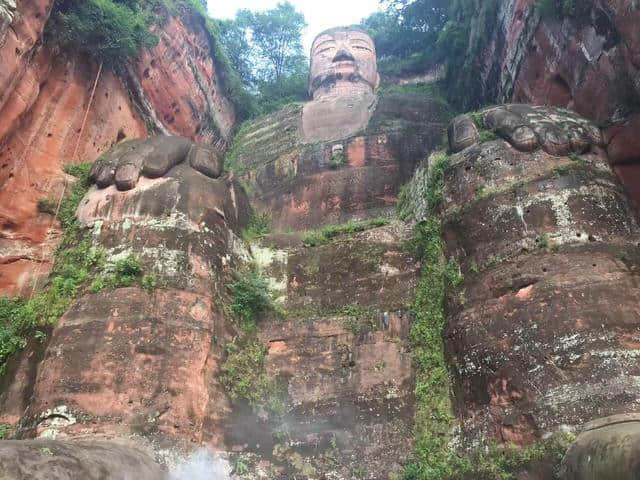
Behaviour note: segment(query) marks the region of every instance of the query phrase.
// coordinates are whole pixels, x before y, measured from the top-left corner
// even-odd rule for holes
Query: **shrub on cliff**
[[[155,46],[157,38],[150,30],[153,20],[152,14],[140,6],[138,1],[119,2],[112,0],[84,0],[80,2],[72,0],[58,0],[55,5],[48,31],[54,40],[63,46],[92,57],[98,61],[113,65],[123,62],[143,48]]]
[[[116,70],[137,54],[141,49],[155,46],[158,40],[152,30],[154,26],[163,24],[170,16],[189,16],[200,17],[208,34],[208,38],[213,56],[225,93],[235,106],[240,119],[245,119],[253,115],[255,111],[253,100],[230,63],[227,55],[219,39],[219,33],[215,22],[208,16],[202,0],[56,0],[46,27],[45,38],[48,43],[56,44],[65,49],[85,55]]]
[[[5,372],[9,358],[28,344],[30,338],[43,339],[49,327],[61,317],[72,302],[78,291],[87,281],[91,272],[95,269],[100,261],[100,254],[92,245],[91,241],[83,235],[78,226],[75,216],[75,212],[81,200],[89,187],[87,179],[88,167],[82,165],[67,169],[68,173],[78,175],[79,179],[75,182],[67,196],[63,199],[58,212],[58,218],[64,228],[64,238],[57,251],[54,265],[45,288],[28,299],[0,297],[0,376]]]
[[[260,316],[274,308],[273,301],[269,291],[269,287],[267,282],[257,270],[253,270],[245,273],[236,273],[235,278],[230,287],[233,300],[230,309],[232,314],[237,320],[241,328],[245,330],[251,330],[255,327]]]

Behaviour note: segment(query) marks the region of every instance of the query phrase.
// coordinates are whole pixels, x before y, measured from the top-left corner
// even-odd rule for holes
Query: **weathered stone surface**
[[[122,191],[133,189],[137,184],[141,174],[150,179],[164,176],[171,168],[186,161],[187,155],[194,144],[189,140],[183,137],[165,136],[153,136],[146,140],[136,140],[123,143],[116,146],[101,156],[94,164],[90,173],[90,180],[96,183],[101,189],[114,184]]]
[[[58,241],[59,229],[49,215],[38,212],[36,203],[43,198],[58,199],[66,180],[60,169],[64,163],[93,160],[123,139],[139,138],[155,132],[188,137],[192,140],[211,145],[221,154],[229,140],[235,121],[234,108],[224,94],[224,88],[204,20],[196,15],[170,19],[158,30],[159,44],[152,50],[144,51],[122,80],[105,68],[98,83],[83,135],[78,137],[98,68],[71,52],[56,52],[42,45],[42,32],[53,5],[52,0],[18,1],[10,21],[0,20],[0,47],[0,156],[0,292],[7,294],[29,293],[35,276],[47,274],[51,265],[51,253]],[[73,156],[79,139],[77,157]]]
[[[43,360],[39,365],[31,402],[22,423],[22,431],[39,436],[65,435],[72,436],[104,434],[126,436],[132,434],[150,435],[161,434],[191,442],[201,442],[219,434],[212,418],[225,410],[225,397],[220,388],[215,386],[214,376],[222,353],[212,346],[214,334],[224,332],[224,320],[206,296],[186,291],[163,288],[151,294],[141,288],[125,288],[82,297],[59,322],[54,331]],[[210,410],[214,403],[216,411]]]
[[[546,104],[569,108],[592,120],[603,121],[612,119],[620,108],[626,109],[631,106],[623,100],[640,86],[633,80],[638,79],[640,38],[635,27],[640,19],[640,10],[629,1],[586,0],[588,15],[561,19],[553,16],[540,18],[535,9],[533,0],[509,0],[499,4],[495,18],[486,19],[478,17],[477,22],[490,22],[494,27],[477,62],[479,67],[474,76],[477,99],[480,103],[512,101],[536,104]]]
[[[224,159],[219,153],[212,149],[199,145],[193,145],[189,151],[188,156],[188,160],[190,165],[201,173],[212,178],[217,178],[221,176],[224,166]]]
[[[511,101],[568,108],[594,121],[608,125],[607,131],[609,160],[613,163],[639,163],[638,143],[640,136],[640,125],[637,119],[640,102],[640,37],[637,26],[640,21],[640,10],[635,2],[624,0],[585,0],[580,3],[580,10],[586,11],[584,15],[560,17],[555,14],[540,18],[533,0],[509,0],[499,2],[494,16],[488,19],[481,15],[472,20],[479,24],[471,28],[472,36],[480,28],[490,28],[491,33],[480,53],[468,60],[476,65],[472,78],[472,84],[465,87],[475,93],[467,97],[476,102],[463,107],[472,108],[479,104]],[[630,169],[624,167],[618,173],[627,174]],[[634,188],[636,204],[640,200]],[[633,177],[628,182],[623,179],[625,185],[632,183]]]
[[[383,94],[367,127],[362,133],[333,142],[305,143],[300,129],[302,108],[294,106],[255,121],[238,137],[228,158],[230,167],[236,169],[249,186],[257,209],[273,215],[275,227],[301,229],[342,222],[355,218],[376,216],[392,210],[401,185],[410,178],[418,162],[429,154],[441,140],[449,115],[446,106],[430,97],[411,92],[394,91]],[[343,155],[334,155],[336,145],[341,147]]]
[[[0,441],[0,480],[161,480],[169,478],[148,455],[129,444],[119,444],[95,440],[68,442],[45,440],[35,441]]]
[[[287,314],[285,319],[262,319],[259,328],[259,338],[268,348],[265,364],[268,373],[286,384],[287,402],[286,414],[266,420],[264,414],[251,414],[238,403],[229,419],[226,438],[229,447],[242,450],[243,454],[258,453],[273,466],[284,465],[283,479],[302,475],[307,478],[351,478],[353,470],[365,478],[386,478],[400,470],[412,447],[413,399],[413,369],[408,347],[408,335],[411,319],[406,309],[419,276],[419,263],[401,247],[412,230],[399,222],[387,226],[336,239],[332,244],[309,248],[292,246],[281,250],[254,246],[254,255],[269,279]]]
[[[638,293],[636,278],[640,263],[637,253],[638,225],[626,195],[611,171],[593,126],[567,112],[539,107],[506,106],[497,108],[518,113],[537,134],[542,130],[555,133],[539,139],[542,146],[548,141],[552,146],[529,153],[517,151],[509,142],[510,130],[496,127],[496,133],[504,138],[469,147],[451,158],[451,169],[447,172],[442,207],[446,253],[458,260],[465,276],[462,295],[452,294],[447,306],[448,324],[445,338],[447,354],[453,374],[455,409],[462,423],[464,440],[473,441],[494,437],[501,441],[526,444],[563,425],[577,425],[608,414],[636,411],[640,389],[634,384],[637,372],[635,332],[639,323],[634,300]],[[582,140],[574,144],[563,139],[576,136]],[[558,154],[575,151],[571,158]],[[521,122],[510,122],[511,129]]]
[[[302,129],[304,140],[308,142],[335,141],[347,138],[362,130],[369,122],[376,106],[377,96],[365,90],[360,92],[349,92],[349,96],[329,95],[305,104],[302,117]]]
[[[453,120],[450,125],[448,130],[449,146],[452,152],[456,153],[478,142],[479,138],[479,134],[476,126],[472,118],[468,115],[460,115]]]
[[[583,431],[568,451],[563,461],[561,474],[563,480],[592,480],[609,479],[632,480],[638,478],[638,467],[640,460],[640,416],[636,414],[623,414],[596,420],[586,425]]]
[[[380,77],[377,70],[377,62],[375,45],[371,37],[363,31],[355,28],[339,27],[324,31],[315,38],[311,48],[309,87],[309,94],[314,100],[330,94],[335,94],[344,98],[350,97],[363,91],[374,92],[380,84]]]
[[[350,137],[367,126],[375,108],[377,99],[374,93],[381,81],[377,71],[377,65],[375,44],[369,35],[359,30],[351,28],[335,28],[319,34],[312,44],[309,83],[309,94],[313,99],[304,106],[302,118],[302,131],[305,141],[312,142],[341,140]]]

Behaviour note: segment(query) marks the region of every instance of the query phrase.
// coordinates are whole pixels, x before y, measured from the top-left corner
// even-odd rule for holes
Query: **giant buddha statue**
[[[377,70],[376,51],[374,42],[369,35],[360,30],[351,28],[335,28],[323,32],[317,36],[312,45],[310,55],[311,61],[309,83],[309,96],[313,99],[304,107],[303,122],[304,137],[308,141],[327,141],[345,138],[365,127],[372,115],[376,102],[375,91],[381,82]]]

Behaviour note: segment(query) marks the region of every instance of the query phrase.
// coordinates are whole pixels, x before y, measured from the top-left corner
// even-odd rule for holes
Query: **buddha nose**
[[[348,61],[355,61],[354,57],[353,56],[348,50],[344,48],[340,48],[333,59],[333,62]]]

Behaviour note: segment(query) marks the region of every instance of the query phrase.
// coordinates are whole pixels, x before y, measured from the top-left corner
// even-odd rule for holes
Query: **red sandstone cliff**
[[[0,21],[0,179],[0,292],[7,294],[23,293],[29,289],[35,274],[46,274],[58,232],[57,228],[50,229],[52,216],[38,212],[37,203],[40,198],[57,199],[64,183],[63,164],[90,161],[119,141],[145,136],[151,131],[180,135],[224,149],[235,122],[234,107],[222,92],[220,76],[203,19],[195,15],[183,18],[171,18],[158,32],[159,42],[155,48],[141,53],[123,79],[106,70],[101,74],[83,135],[78,138],[99,66],[72,53],[56,51],[42,42],[42,34],[53,4],[52,0],[18,1],[16,9],[2,2],[3,12],[8,12]],[[78,141],[78,154],[72,158]]]
[[[566,107],[606,127],[608,157],[636,201],[640,201],[640,190],[637,185],[640,177],[640,82],[640,9],[631,0],[588,0],[592,7],[589,15],[583,18],[540,18],[534,7],[534,0],[510,0],[500,2],[495,27],[480,56],[477,75],[476,96],[481,103],[503,102],[510,101]]]

